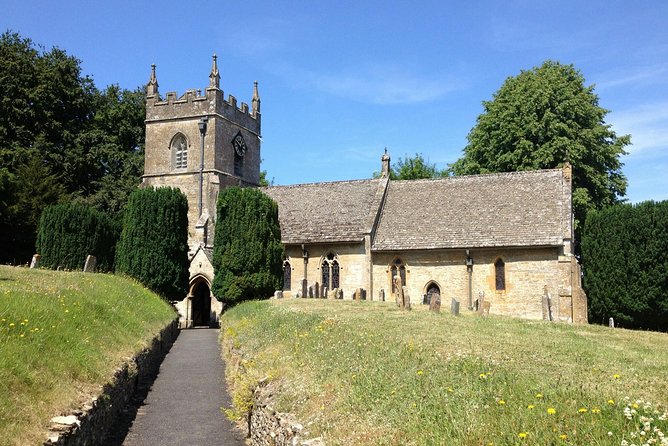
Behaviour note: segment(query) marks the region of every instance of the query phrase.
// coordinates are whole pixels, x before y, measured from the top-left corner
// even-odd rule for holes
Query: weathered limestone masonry
[[[176,319],[166,327],[152,340],[151,345],[127,362],[116,371],[113,381],[104,386],[100,395],[94,398],[79,411],[67,416],[53,417],[51,429],[47,440],[43,445],[74,446],[95,445],[104,444],[109,434],[110,430],[122,411],[128,404],[139,384],[155,373],[165,355],[178,335]]]
[[[284,297],[295,297],[297,283],[304,281],[310,286],[315,283],[343,290],[347,299],[358,288],[364,289],[368,296],[396,295],[395,275],[399,277],[414,305],[429,303],[433,296],[458,300],[465,309],[482,308],[483,299],[490,313],[533,319],[544,319],[580,323],[587,323],[587,300],[580,284],[579,267],[572,251],[571,167],[567,165],[561,169],[481,175],[414,181],[391,181],[386,176],[376,179],[270,187],[263,190],[279,204],[279,217],[286,254],[284,265]],[[542,304],[545,289],[550,297],[551,313],[546,315]],[[383,154],[381,172],[388,171],[389,155]],[[327,209],[326,218],[320,218],[323,209]]]
[[[190,89],[180,96],[171,91],[163,98],[159,95],[157,78],[154,64],[147,87],[146,114],[145,168],[142,187],[162,187],[167,186],[179,188],[187,197],[189,206],[188,217],[188,235],[190,266],[190,284],[183,300],[176,303],[182,326],[206,325],[217,326],[222,307],[210,291],[213,278],[211,262],[215,226],[217,197],[221,189],[230,186],[258,186],[260,176],[260,147],[261,125],[260,100],[256,81],[250,107],[245,103],[238,104],[236,98],[230,94],[226,100],[220,86],[220,75],[214,54],[208,87],[203,91]]]

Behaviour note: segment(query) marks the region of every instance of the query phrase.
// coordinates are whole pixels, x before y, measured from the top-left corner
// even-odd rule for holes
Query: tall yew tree
[[[562,167],[567,161],[573,166],[573,203],[577,229],[582,224],[589,209],[600,209],[618,202],[626,194],[627,178],[622,174],[620,156],[626,153],[624,149],[630,142],[630,135],[618,136],[604,120],[608,111],[599,106],[599,98],[594,92],[594,86],[585,86],[584,76],[573,66],[547,60],[540,66],[508,78],[490,101],[483,101],[484,111],[469,134],[463,157],[450,166],[450,172],[459,175],[553,168]]]
[[[187,293],[188,277],[188,262],[187,217],[188,205],[186,196],[178,189],[163,187],[159,188],[137,189],[131,194],[124,215],[122,232],[116,250],[116,272],[126,274],[135,278],[152,290],[169,299],[181,298]]]
[[[278,217],[278,206],[274,201],[258,189],[232,187],[221,190],[217,205],[217,219],[215,231],[213,261],[215,275],[212,287],[213,294],[219,299],[227,303],[232,303],[255,298],[266,298],[272,295],[274,291],[281,288],[281,270],[283,252]]]

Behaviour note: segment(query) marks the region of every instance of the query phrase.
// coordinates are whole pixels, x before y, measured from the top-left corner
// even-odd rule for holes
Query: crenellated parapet
[[[208,116],[209,118],[217,116],[235,123],[260,136],[261,123],[260,102],[256,81],[254,84],[252,102],[252,108],[245,102],[238,103],[237,98],[230,94],[225,100],[223,90],[219,88],[220,77],[217,66],[216,58],[214,54],[214,62],[210,76],[210,84],[203,92],[200,90],[190,89],[180,96],[175,92],[168,92],[163,99],[159,94],[155,66],[152,65],[151,77],[146,88],[147,93],[146,104],[146,121],[151,122],[175,119],[185,116],[197,117]]]

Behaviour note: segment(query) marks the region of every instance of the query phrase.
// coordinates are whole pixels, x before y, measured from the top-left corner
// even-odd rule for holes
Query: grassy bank
[[[101,385],[110,380],[114,371],[123,361],[145,346],[150,339],[174,317],[173,309],[157,296],[133,282],[113,275],[60,272],[0,266],[0,444],[20,445],[37,444],[44,440],[49,419],[54,416],[67,413],[98,392]]]
[[[244,303],[223,315],[223,343],[243,351],[244,377],[230,367],[229,376],[236,381],[234,395],[237,416],[248,399],[248,389],[259,379],[267,377],[277,389],[276,410],[295,413],[313,436],[322,436],[330,444],[384,445],[429,444],[473,445],[554,445],[569,444],[586,445],[643,444],[652,437],[661,444],[659,430],[668,435],[668,424],[665,413],[668,403],[668,335],[663,334],[492,317],[482,318],[467,313],[457,318],[447,314],[432,314],[422,308],[407,313],[388,303],[290,299]]]

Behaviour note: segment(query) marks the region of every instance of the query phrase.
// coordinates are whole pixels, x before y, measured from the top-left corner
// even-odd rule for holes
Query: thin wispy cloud
[[[607,120],[618,134],[630,134],[632,138],[632,146],[628,149],[631,155],[637,154],[655,149],[662,149],[668,146],[668,101],[634,107],[634,108],[610,113]]]
[[[668,64],[664,64],[655,66],[639,67],[632,72],[618,73],[615,75],[611,75],[601,81],[597,82],[596,86],[597,90],[602,90],[625,86],[643,84],[645,85],[657,82],[666,82],[666,76],[668,73]]]

